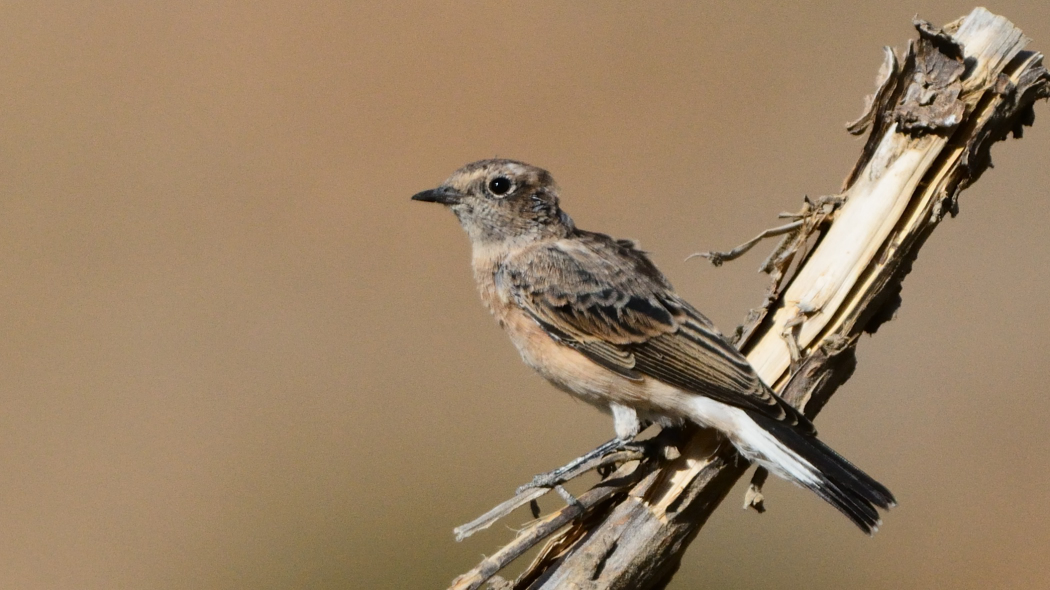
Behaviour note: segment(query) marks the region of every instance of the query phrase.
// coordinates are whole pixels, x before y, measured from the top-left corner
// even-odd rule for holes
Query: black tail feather
[[[792,426],[760,414],[748,412],[749,416],[761,427],[792,451],[813,465],[820,480],[816,483],[798,482],[835,507],[869,535],[877,531],[881,521],[876,507],[886,509],[896,505],[896,500],[890,491],[816,438],[801,432]]]

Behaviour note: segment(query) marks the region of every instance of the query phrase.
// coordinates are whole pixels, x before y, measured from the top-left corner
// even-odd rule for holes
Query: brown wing
[[[670,284],[642,252],[626,241],[616,241],[604,235],[580,231],[576,238],[537,246],[505,262],[497,279],[507,283],[516,301],[552,338],[579,351],[593,361],[629,379],[654,378],[678,388],[801,426],[806,432],[814,432],[810,422],[766,387],[747,361],[703,315],[675,294]]]

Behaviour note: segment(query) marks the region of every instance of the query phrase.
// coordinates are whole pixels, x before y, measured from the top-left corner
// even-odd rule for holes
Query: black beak
[[[427,202],[433,202],[448,205],[459,203],[462,197],[460,193],[450,188],[442,186],[437,188],[420,192],[412,196],[411,200]]]

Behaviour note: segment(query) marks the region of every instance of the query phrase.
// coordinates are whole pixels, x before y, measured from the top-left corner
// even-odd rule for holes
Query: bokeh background
[[[638,239],[685,296],[730,332],[763,292],[759,253],[716,270],[688,253],[734,246],[798,207],[803,196],[835,193],[863,144],[844,131],[873,87],[883,45],[905,46],[914,14],[940,25],[971,11],[969,2],[888,0],[876,3],[253,2],[40,2],[0,5],[0,587],[24,589],[440,588],[509,538],[526,513],[460,544],[450,530],[507,497],[517,485],[611,437],[611,421],[533,376],[476,299],[467,240],[447,211],[407,200],[469,161],[496,156],[519,158],[551,170],[563,188],[563,203],[581,227]],[[1050,247],[1050,106],[1039,104],[1035,128],[992,151],[996,167],[961,197],[961,215],[938,228],[906,282],[899,317],[860,345],[860,369],[818,420],[824,439],[890,487],[901,501],[872,540],[811,494],[772,481],[765,516],[741,510],[741,484],[690,548],[672,588],[1035,588],[1050,581],[1047,366]],[[999,1],[988,7],[1014,20],[1043,52],[1050,50],[1050,3]]]

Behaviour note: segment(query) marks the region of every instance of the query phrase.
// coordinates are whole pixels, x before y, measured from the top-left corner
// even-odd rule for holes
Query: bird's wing
[[[504,262],[496,280],[505,282],[516,302],[555,340],[571,347],[602,366],[629,379],[654,378],[672,386],[802,427],[806,431],[812,431],[812,424],[765,385],[743,355],[725,340],[709,320],[678,296],[650,260],[629,241],[615,241],[605,235],[580,232],[578,238],[538,245]]]

